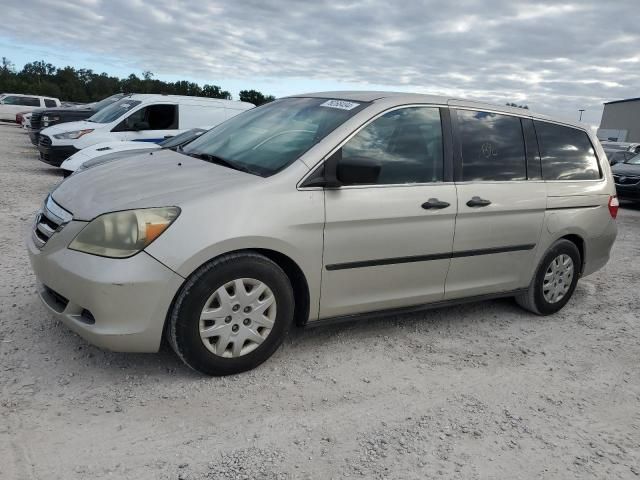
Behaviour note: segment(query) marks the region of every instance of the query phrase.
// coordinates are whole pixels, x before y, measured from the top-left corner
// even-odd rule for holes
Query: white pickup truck
[[[56,98],[34,95],[15,94],[9,93],[5,93],[0,96],[0,120],[15,122],[17,113],[24,112],[29,112],[38,108],[46,108],[59,107],[61,104],[60,100]]]

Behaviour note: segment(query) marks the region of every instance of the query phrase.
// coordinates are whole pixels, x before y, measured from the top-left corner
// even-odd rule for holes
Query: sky
[[[20,68],[24,63],[41,59],[60,67],[67,65],[122,76],[149,70],[159,79],[170,81],[181,79],[218,85],[236,97],[240,89],[254,89],[279,97],[303,92],[333,90],[389,90],[436,94],[500,103],[511,102],[528,105],[532,110],[562,118],[578,120],[578,109],[584,109],[583,122],[598,126],[604,101],[640,96],[640,23],[637,16],[638,0],[599,0],[522,2],[515,0],[455,1],[329,0],[298,1],[272,0],[3,0],[0,12],[0,53]]]

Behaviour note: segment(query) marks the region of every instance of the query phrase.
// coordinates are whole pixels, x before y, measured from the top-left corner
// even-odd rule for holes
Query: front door
[[[178,110],[178,105],[172,104],[156,104],[143,107],[133,112],[119,124],[113,130],[118,139],[126,141],[137,141],[158,143],[179,133]]]
[[[445,166],[451,152],[444,153],[440,108],[419,106],[394,109],[378,117],[355,134],[341,149],[342,162],[364,157],[375,161],[381,166],[378,180],[373,184],[352,184],[325,191],[326,222],[324,236],[324,250],[320,316],[324,318],[422,304],[443,299],[445,280],[450,261],[457,204],[455,184],[445,181]]]
[[[540,176],[539,158],[530,119],[481,111],[459,109],[451,111],[456,141],[456,182],[458,198],[458,209],[451,265],[447,278],[445,299],[449,299],[505,292],[527,287],[531,277],[537,243],[540,236],[546,208],[546,187]]]

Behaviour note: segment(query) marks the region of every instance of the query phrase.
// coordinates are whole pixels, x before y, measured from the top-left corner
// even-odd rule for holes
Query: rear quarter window
[[[542,175],[544,180],[596,180],[601,178],[601,174],[594,148],[588,136],[584,131],[574,128],[541,121],[534,121],[541,155]]]

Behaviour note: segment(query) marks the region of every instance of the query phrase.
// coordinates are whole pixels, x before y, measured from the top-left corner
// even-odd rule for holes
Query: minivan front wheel
[[[289,278],[277,264],[262,255],[251,252],[224,255],[200,267],[186,282],[176,300],[170,315],[167,336],[174,350],[187,365],[200,372],[210,375],[228,375],[252,369],[268,359],[282,343],[292,322],[294,309],[294,297]]]
[[[539,315],[548,315],[559,311],[570,299],[575,289],[579,277],[581,261],[580,252],[574,243],[564,238],[554,243],[547,252],[539,265],[528,291],[516,298],[517,303],[524,308]]]

